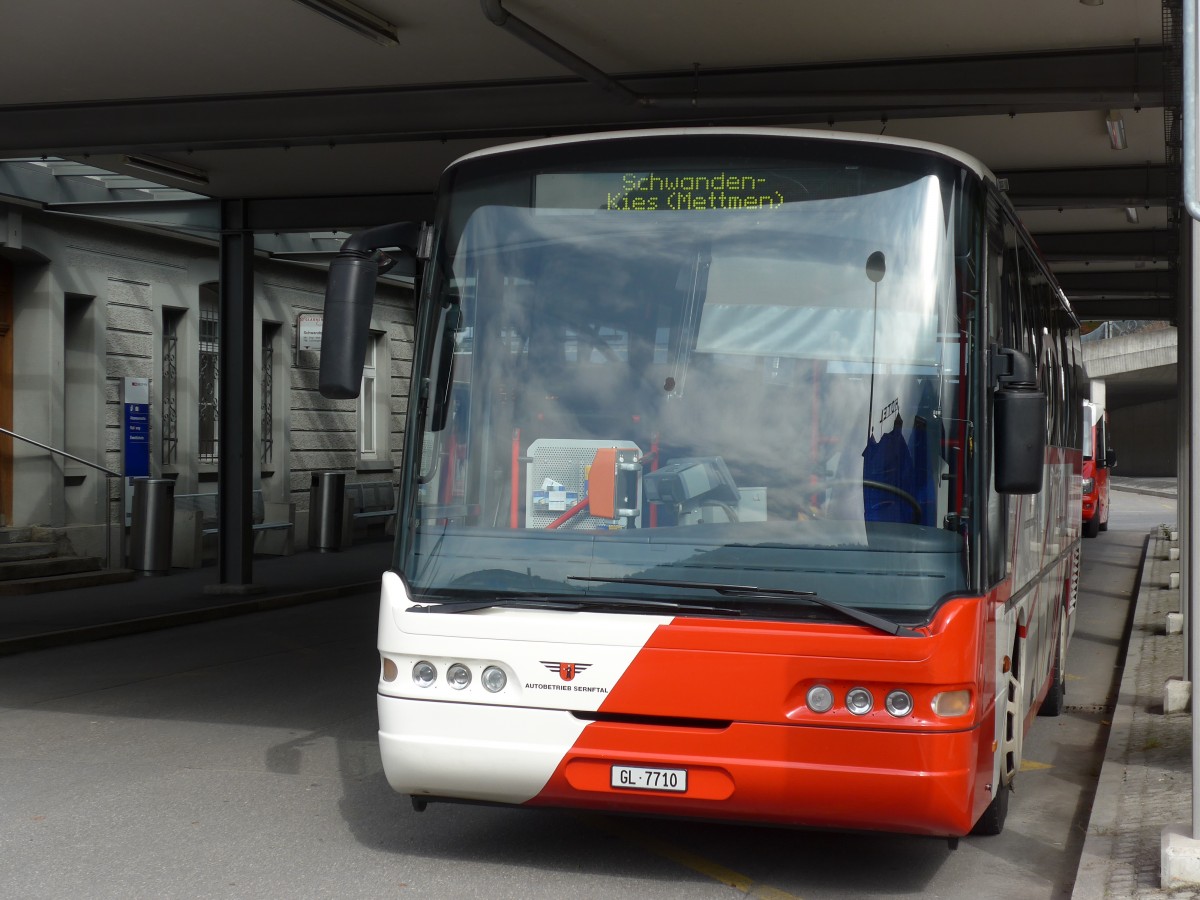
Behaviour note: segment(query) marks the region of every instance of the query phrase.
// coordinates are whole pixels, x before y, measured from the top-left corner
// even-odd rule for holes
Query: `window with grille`
[[[178,394],[179,384],[178,371],[179,349],[178,342],[179,328],[183,315],[181,310],[163,309],[161,395],[161,458],[163,466],[172,466],[178,464]]]
[[[274,357],[275,346],[280,329],[278,324],[264,323],[262,330],[260,389],[261,397],[261,417],[260,424],[261,446],[261,462],[264,467],[268,467],[272,464],[274,444],[274,424],[273,417],[274,395]]]
[[[208,464],[216,463],[218,458],[219,393],[218,388],[219,364],[219,300],[213,291],[201,297],[199,324],[199,462]]]

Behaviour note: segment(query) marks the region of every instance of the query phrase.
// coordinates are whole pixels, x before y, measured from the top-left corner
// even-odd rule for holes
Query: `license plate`
[[[617,766],[611,766],[611,787],[618,788],[674,792],[687,792],[687,769],[681,769]]]

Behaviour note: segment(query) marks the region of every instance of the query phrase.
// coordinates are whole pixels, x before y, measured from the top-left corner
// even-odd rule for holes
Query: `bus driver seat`
[[[916,486],[913,460],[903,433],[903,418],[897,413],[892,429],[877,442],[872,431],[863,452],[863,482],[864,516],[867,521],[879,521],[911,524],[918,518],[916,510],[898,491],[912,498]],[[895,491],[872,487],[871,482],[894,487]]]

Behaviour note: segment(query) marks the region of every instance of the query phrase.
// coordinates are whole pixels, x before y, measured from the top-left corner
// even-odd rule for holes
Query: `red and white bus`
[[[1110,512],[1110,470],[1116,466],[1116,452],[1111,446],[1107,411],[1103,405],[1087,400],[1084,404],[1083,416],[1082,511],[1083,535],[1092,539],[1108,528]]]
[[[909,141],[782,129],[686,129],[579,136],[498,147],[461,158],[443,173],[433,225],[393,224],[351,237],[332,266],[325,311],[321,389],[332,398],[357,394],[376,273],[417,257],[418,315],[394,565],[384,576],[378,628],[380,750],[389,783],[422,810],[429,801],[459,800],[946,836],[999,832],[1033,715],[1061,710],[1080,542],[1081,371],[1077,320],[995,181],[980,163],[948,148]]]

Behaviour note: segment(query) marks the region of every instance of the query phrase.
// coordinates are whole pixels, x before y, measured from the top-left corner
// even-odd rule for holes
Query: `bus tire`
[[[1065,654],[1067,625],[1065,608],[1061,613],[1054,659],[1050,674],[1050,683],[1048,691],[1038,711],[1039,716],[1055,717],[1061,714],[1065,705]]]
[[[1098,515],[1094,515],[1091,519],[1083,522],[1083,533],[1086,538],[1096,538],[1100,529],[1100,524]]]
[[[1000,785],[994,797],[971,830],[971,835],[984,836],[992,836],[1000,834],[1003,830],[1008,810],[1011,786]]]

